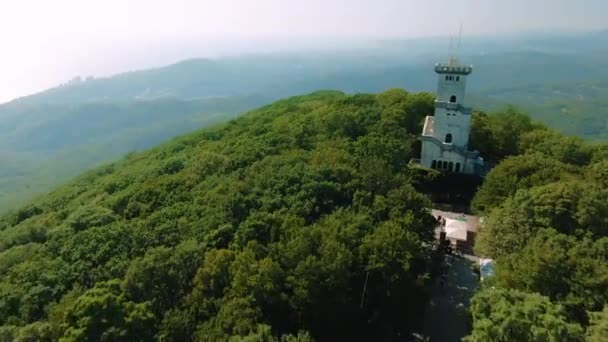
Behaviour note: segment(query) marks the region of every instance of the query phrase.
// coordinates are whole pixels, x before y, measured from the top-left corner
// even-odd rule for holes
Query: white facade
[[[469,151],[468,147],[472,109],[464,105],[467,76],[473,71],[471,66],[460,65],[453,59],[447,64],[436,64],[435,71],[438,75],[438,87],[434,116],[427,116],[425,122],[421,138],[422,142],[421,165],[427,167],[456,173],[477,174],[482,174],[484,169],[484,163],[477,152]]]

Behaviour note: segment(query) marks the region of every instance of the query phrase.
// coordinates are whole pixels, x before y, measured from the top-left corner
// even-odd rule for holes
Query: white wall
[[[453,74],[454,77],[459,77],[459,81],[451,81],[445,80],[446,74],[438,74],[438,86],[437,90],[438,96],[438,101],[449,102],[452,95],[455,95],[457,98],[457,103],[464,104],[465,99],[466,81],[466,75],[459,75]]]
[[[432,142],[428,141],[422,141],[422,152],[421,165],[426,167],[431,168],[433,160],[444,162],[442,161],[452,162],[455,170],[456,163],[461,163],[460,173],[465,173],[472,174],[475,172],[474,167],[474,159],[468,159],[456,152],[448,150],[442,150],[439,146]]]
[[[446,134],[452,134],[452,144],[464,147],[468,146],[471,116],[455,110],[447,110],[443,108],[435,108],[434,133],[436,138],[443,142],[445,141]],[[447,115],[448,113],[457,115]]]

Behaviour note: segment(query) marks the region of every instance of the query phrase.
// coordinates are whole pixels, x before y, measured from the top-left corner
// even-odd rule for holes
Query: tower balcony
[[[434,144],[439,147],[441,151],[451,151],[457,153],[462,156],[469,159],[476,159],[481,154],[477,151],[469,151],[466,146],[460,146],[455,144],[442,142],[434,136],[422,135],[418,139],[423,142],[430,142]]]
[[[453,74],[468,75],[472,73],[472,69],[473,69],[472,65],[457,65],[445,64],[437,63],[439,64],[435,64],[435,72],[439,74]]]
[[[451,110],[458,111],[464,114],[471,114],[472,112],[472,108],[470,107],[463,106],[462,104],[443,101],[435,100],[435,108],[442,108],[447,110]]]

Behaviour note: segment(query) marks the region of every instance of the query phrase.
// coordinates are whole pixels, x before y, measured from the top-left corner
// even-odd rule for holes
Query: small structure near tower
[[[466,82],[467,76],[471,74],[473,69],[471,65],[461,65],[455,58],[451,58],[447,64],[436,64],[434,69],[438,76],[438,87],[434,115],[426,117],[421,137],[422,149],[420,162],[422,166],[448,172],[476,175],[483,175],[486,169],[483,160],[480,156],[478,151],[469,151],[468,147],[472,109],[464,105]]]

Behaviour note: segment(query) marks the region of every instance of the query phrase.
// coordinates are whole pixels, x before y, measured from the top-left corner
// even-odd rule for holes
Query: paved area
[[[472,255],[454,254],[456,255],[445,255],[441,268],[441,275],[436,278],[431,290],[431,298],[426,309],[422,331],[416,338],[421,341],[446,342],[459,341],[470,332],[470,320],[468,310],[471,298],[479,287],[479,277],[474,270],[479,259]],[[474,233],[478,231],[479,221],[477,217],[457,212],[433,209],[432,213],[435,217],[450,218],[466,222],[466,230]],[[438,227],[436,231],[437,238],[439,238],[442,227]]]
[[[443,342],[460,341],[462,337],[466,336],[470,330],[470,322],[468,310],[470,299],[474,294],[479,284],[479,280],[478,275],[474,272],[474,268],[477,258],[473,256],[468,256],[446,256],[444,266],[444,277],[439,277],[433,286],[431,299],[425,314],[424,335],[426,340],[434,342]]]

